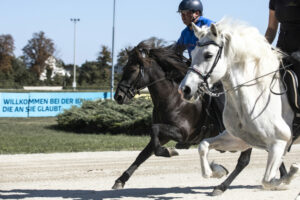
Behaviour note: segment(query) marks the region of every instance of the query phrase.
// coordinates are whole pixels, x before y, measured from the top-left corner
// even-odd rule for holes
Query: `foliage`
[[[78,72],[79,74],[78,78],[78,82],[81,86],[92,85],[100,84],[103,81],[102,76],[103,70],[99,70],[99,67],[97,66],[97,62],[86,62],[79,68]]]
[[[128,61],[128,52],[132,50],[134,48],[130,46],[126,47],[125,49],[121,49],[121,50],[118,55],[117,58],[118,58],[117,61],[116,67],[120,72],[127,63]]]
[[[55,50],[53,41],[45,36],[45,32],[41,31],[39,33],[35,33],[33,34],[33,38],[28,41],[28,43],[23,49],[25,63],[29,66],[39,79],[41,73],[44,71],[45,63],[45,62],[48,58],[54,54]]]
[[[63,129],[74,131],[104,133],[109,132],[115,134],[120,133],[124,133],[133,135],[144,134],[150,131],[151,123],[151,118],[153,107],[152,103],[150,100],[143,98],[132,99],[129,104],[120,105],[115,102],[111,100],[84,101],[81,107],[76,107],[74,106],[70,109],[65,111],[57,116],[58,126]]]
[[[41,31],[37,33],[34,33],[32,38],[28,40],[27,44],[23,49],[23,54],[21,57],[17,57],[13,54],[14,48],[14,40],[12,36],[8,34],[6,35],[0,35],[0,88],[21,88],[26,85],[35,86],[55,86],[59,85],[64,87],[66,89],[71,89],[73,80],[73,64],[66,64],[58,58],[56,58],[58,66],[70,72],[71,77],[59,75],[51,78],[52,72],[51,74],[52,69],[48,68],[45,62],[48,58],[56,53],[54,42],[50,38],[46,38],[45,32]],[[80,66],[76,66],[76,71],[77,89],[96,89],[109,90],[111,85],[112,56],[110,49],[106,46],[102,45],[95,60],[91,61],[87,61]],[[114,83],[114,87],[115,89],[121,78],[121,74],[122,68],[126,65],[128,58],[127,51],[133,48],[129,46],[120,51],[117,56],[117,63],[115,64]],[[46,68],[47,72],[46,75],[47,79],[43,81],[39,80],[40,75]],[[158,44],[164,43],[164,41],[153,37],[152,40]]]
[[[11,62],[13,57],[14,44],[14,40],[12,36],[8,34],[9,35],[0,35],[0,72],[5,73],[11,72],[12,68]]]
[[[99,88],[105,88],[105,87],[109,88],[110,84],[111,70],[111,63],[112,61],[111,56],[111,52],[109,51],[107,46],[101,46],[101,49],[98,56],[96,61],[86,61],[78,70],[78,80],[79,86],[85,87],[90,86],[96,86]],[[116,86],[116,82],[120,79],[118,75],[116,75],[115,78],[116,79],[115,84]]]
[[[101,52],[100,50],[99,54],[97,58],[97,61],[99,65],[99,68],[111,68],[112,57],[108,47],[103,45],[101,47]]]

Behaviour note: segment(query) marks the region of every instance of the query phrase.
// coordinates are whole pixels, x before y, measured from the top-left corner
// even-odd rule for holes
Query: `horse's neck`
[[[255,67],[256,63],[254,62],[248,62],[246,66],[242,66],[234,65],[230,67],[227,78],[226,76],[222,81],[224,89],[226,92],[226,103],[230,107],[235,109],[237,113],[247,113],[252,115],[256,115],[257,113],[261,112],[261,108],[265,107],[270,103],[269,100],[271,94],[270,90],[272,78],[273,74],[263,77],[259,77],[264,74],[257,75],[257,68]],[[272,85],[272,90],[280,92],[280,84],[277,80]]]
[[[240,66],[240,64],[236,63],[231,65],[228,69],[227,75],[222,79],[223,86],[225,90],[230,90],[230,91],[235,88],[239,88],[240,86],[244,86],[240,88],[245,90],[245,87],[252,86],[256,87],[257,85],[259,90],[260,86],[263,83],[259,82],[262,80],[260,78],[256,77],[257,72],[257,68],[255,67],[256,63],[255,61],[250,61],[245,65],[247,66]]]
[[[159,81],[152,85],[148,87],[149,92],[151,96],[154,106],[158,106],[158,105],[162,106],[166,105],[171,106],[167,104],[169,104],[171,98],[172,99],[177,98],[179,95],[177,91],[178,85],[173,83],[169,80],[163,78],[165,77],[162,77],[154,79],[153,78],[152,82],[156,81],[160,79],[164,79],[160,81]]]

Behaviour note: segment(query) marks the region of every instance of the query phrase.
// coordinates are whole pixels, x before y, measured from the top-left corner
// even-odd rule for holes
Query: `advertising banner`
[[[110,92],[46,92],[31,92],[29,93],[0,93],[0,117],[48,117],[55,116],[60,113],[65,109],[68,109],[72,106],[80,106],[83,100],[87,100],[106,99],[110,98]]]

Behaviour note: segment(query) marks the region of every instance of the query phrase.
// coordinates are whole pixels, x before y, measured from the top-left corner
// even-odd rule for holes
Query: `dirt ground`
[[[225,179],[205,179],[201,177],[199,159],[197,149],[192,149],[188,150],[179,150],[179,156],[170,158],[152,157],[141,166],[127,183],[124,189],[120,190],[112,190],[111,188],[115,181],[128,166],[132,163],[139,152],[138,151],[104,152],[61,153],[49,154],[13,155],[0,155],[0,199],[34,199],[38,200],[51,199],[74,199],[78,200],[97,199],[115,199],[136,200],[151,199],[159,200],[180,199],[195,199],[232,200],[247,200],[251,199],[260,200],[295,200],[300,190],[300,178],[299,174],[292,182],[287,190],[277,191],[266,191],[261,188],[261,182],[265,169],[267,154],[261,150],[254,150],[252,156],[250,164],[237,178],[229,189],[223,195],[215,197],[209,196],[214,186],[219,184]],[[232,171],[236,163],[239,153],[219,153],[213,150],[210,154],[210,159],[218,163],[222,163],[228,170]],[[285,162],[288,169],[291,163],[296,162],[300,164],[300,145],[294,145],[292,150],[285,158]]]

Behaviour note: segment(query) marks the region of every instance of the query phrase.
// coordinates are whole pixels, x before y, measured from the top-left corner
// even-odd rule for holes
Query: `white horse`
[[[236,21],[227,18],[222,20],[218,24],[213,24],[209,27],[199,28],[193,24],[195,35],[200,39],[196,47],[192,52],[192,63],[187,74],[180,84],[179,89],[185,99],[191,100],[197,92],[199,88],[211,94],[210,86],[218,81],[222,82],[225,92],[226,100],[223,115],[224,124],[227,129],[223,133],[216,137],[207,139],[200,143],[199,150],[202,172],[203,177],[213,177],[215,172],[211,167],[207,159],[209,149],[215,149],[229,151],[243,151],[249,148],[254,147],[266,150],[268,153],[267,165],[262,183],[264,188],[269,189],[281,189],[283,184],[289,184],[292,178],[297,172],[300,167],[296,164],[292,165],[287,177],[276,179],[276,173],[288,148],[292,142],[292,125],[294,114],[288,102],[278,71],[281,60],[280,54],[273,50],[270,45],[257,29]],[[282,96],[277,94],[283,92]]]

